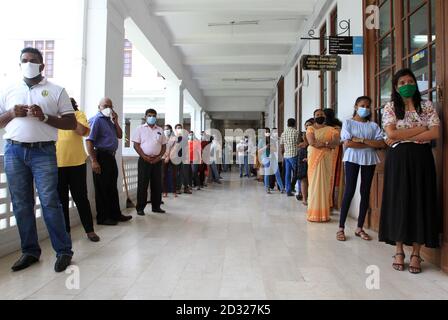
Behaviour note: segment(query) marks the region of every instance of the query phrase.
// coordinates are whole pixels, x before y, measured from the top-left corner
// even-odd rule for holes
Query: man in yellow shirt
[[[73,131],[69,131],[59,130],[57,146],[57,157],[59,176],[58,190],[64,213],[67,232],[70,233],[69,200],[69,191],[70,191],[79,213],[82,224],[89,239],[94,242],[99,242],[101,238],[94,232],[93,219],[90,204],[87,194],[87,185],[86,178],[87,168],[86,163],[87,155],[85,151],[83,137],[89,136],[90,128],[86,116],[81,110],[80,112],[75,100],[71,98],[72,105],[74,109],[77,122],[77,128]]]

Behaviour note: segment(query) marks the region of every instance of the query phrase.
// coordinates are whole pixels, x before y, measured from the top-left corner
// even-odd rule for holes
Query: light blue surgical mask
[[[369,109],[361,107],[359,107],[357,111],[357,113],[360,117],[364,119],[369,117],[371,113]]]
[[[155,125],[157,121],[157,118],[152,116],[148,117],[147,118],[147,124],[150,125]]]

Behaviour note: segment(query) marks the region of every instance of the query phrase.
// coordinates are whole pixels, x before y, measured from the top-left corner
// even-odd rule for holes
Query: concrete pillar
[[[123,56],[125,32],[124,25],[124,17],[112,5],[110,0],[97,0],[93,1],[88,1],[87,16],[87,26],[85,48],[86,53],[85,90],[83,105],[89,118],[98,112],[98,102],[103,97],[110,97],[114,103],[116,111],[122,121],[123,115]]]
[[[202,112],[201,109],[197,108],[194,108],[192,118],[192,131],[194,131],[196,136],[199,137],[202,130],[202,123],[201,116]]]
[[[89,119],[98,112],[98,104],[101,98],[108,97],[113,101],[116,113],[118,114],[123,130],[125,129],[125,120],[123,117],[123,58],[125,31],[124,24],[124,14],[120,13],[113,4],[111,0],[97,0],[93,1],[88,1],[86,24],[84,51],[85,59],[84,91],[82,104]],[[120,203],[123,208],[126,204],[126,197],[122,185],[122,173],[119,169],[120,174],[117,183],[118,190],[120,194]],[[122,153],[122,141],[117,152],[117,165],[121,170]]]
[[[184,89],[181,81],[171,81],[167,83],[166,96],[166,124],[170,124],[174,128],[175,125],[183,123],[184,103]]]
[[[205,115],[206,115],[204,111],[201,111],[201,131],[205,131]]]

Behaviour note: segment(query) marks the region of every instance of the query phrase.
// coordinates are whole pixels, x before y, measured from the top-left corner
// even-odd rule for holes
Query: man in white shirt
[[[20,62],[24,80],[20,83],[11,87],[0,95],[0,128],[6,128],[5,138],[6,142],[4,160],[8,183],[13,205],[13,209],[20,235],[23,256],[12,266],[12,271],[20,271],[39,261],[41,250],[39,245],[34,208],[34,182],[37,188],[43,215],[53,247],[57,254],[57,260],[55,264],[55,272],[63,272],[70,265],[73,254],[71,239],[66,230],[63,211],[58,194],[58,172],[55,143],[58,136],[58,129],[65,130],[76,130],[77,124],[72,105],[68,95],[64,89],[48,81],[41,75],[45,67],[41,52],[33,48],[26,48],[21,51]]]
[[[243,169],[244,169],[246,173],[246,177],[250,177],[249,165],[248,160],[248,144],[249,140],[248,137],[244,137],[237,146],[238,161],[240,169],[240,178],[244,177],[243,176]]]
[[[157,112],[153,109],[148,109],[145,114],[146,123],[136,129],[132,138],[134,144],[134,148],[140,157],[138,164],[138,172],[137,211],[138,215],[145,216],[144,210],[147,204],[148,187],[150,183],[152,212],[164,214],[166,212],[161,209],[162,197],[162,158],[166,151],[167,140],[163,129],[156,125],[157,119]]]

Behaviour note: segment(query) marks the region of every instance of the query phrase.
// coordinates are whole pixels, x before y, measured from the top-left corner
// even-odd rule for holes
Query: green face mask
[[[412,84],[408,84],[403,86],[398,89],[399,94],[404,98],[408,99],[413,97],[417,89],[417,86]]]

